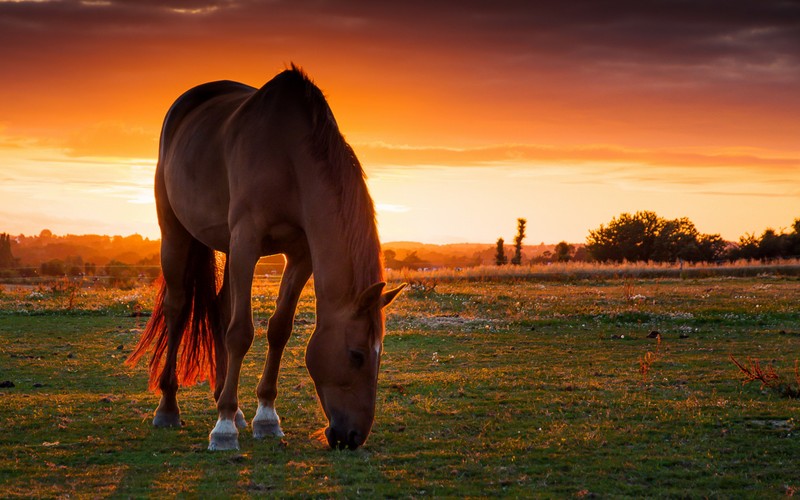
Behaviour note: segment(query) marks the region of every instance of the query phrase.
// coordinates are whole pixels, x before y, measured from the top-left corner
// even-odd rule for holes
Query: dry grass
[[[480,266],[454,269],[450,268],[442,268],[422,270],[388,270],[387,277],[392,281],[435,280],[439,282],[467,280],[472,281],[492,281],[514,279],[559,280],[591,279],[650,278],[703,278],[719,276],[747,277],[762,274],[774,274],[790,276],[800,275],[800,259],[789,259],[772,263],[746,260],[721,263],[717,265],[705,263],[682,263],[627,262],[617,263],[575,262],[510,266]]]

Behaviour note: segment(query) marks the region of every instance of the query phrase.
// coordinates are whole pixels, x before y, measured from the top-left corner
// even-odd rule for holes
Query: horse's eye
[[[354,350],[349,351],[350,360],[351,364],[356,368],[361,368],[364,364],[365,360],[365,356],[363,352],[358,351]]]

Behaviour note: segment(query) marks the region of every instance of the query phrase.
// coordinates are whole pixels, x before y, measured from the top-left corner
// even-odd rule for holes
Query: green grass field
[[[455,280],[438,284],[434,291],[410,290],[389,311],[375,425],[366,446],[356,451],[332,451],[311,436],[326,423],[303,363],[304,346],[314,326],[313,299],[307,288],[282,367],[278,405],[286,438],[256,442],[248,429],[240,435],[240,452],[207,452],[207,436],[217,417],[208,384],[182,389],[179,396],[186,425],[180,430],[152,429],[151,418],[158,396],[147,392],[144,366],[129,370],[123,364],[146,320],[130,313],[151,308],[154,290],[148,287],[127,291],[6,290],[0,293],[0,380],[15,384],[0,391],[0,497],[141,497],[145,496],[232,497],[262,496],[335,497],[363,495],[398,497],[439,496],[582,496],[779,497],[800,490],[800,404],[756,383],[746,384],[728,356],[759,359],[795,384],[795,360],[800,359],[800,278],[762,276],[753,278],[657,279],[480,282]],[[256,412],[255,388],[266,350],[265,327],[278,284],[268,280],[254,290],[258,337],[244,365],[239,399],[248,419]],[[648,338],[656,330],[662,339]]]

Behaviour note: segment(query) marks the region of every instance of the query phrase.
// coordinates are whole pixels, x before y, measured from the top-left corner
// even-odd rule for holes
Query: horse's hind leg
[[[178,350],[188,317],[190,307],[186,275],[191,243],[191,238],[186,234],[177,237],[164,235],[162,239],[161,258],[166,290],[164,298],[163,309],[168,333],[166,359],[164,367],[159,379],[159,387],[161,391],[161,398],[154,417],[153,425],[157,427],[174,427],[181,426],[180,412],[177,400],[178,380],[176,371]]]
[[[303,288],[310,276],[312,269],[310,259],[304,254],[302,257],[287,257],[287,262],[281,283],[275,311],[269,320],[267,333],[269,348],[263,374],[257,388],[258,401],[259,401],[257,413],[252,422],[254,437],[258,439],[270,436],[280,437],[284,435],[280,426],[280,420],[275,410],[275,400],[277,396],[277,381],[280,363],[285,346],[291,334],[296,307]]]

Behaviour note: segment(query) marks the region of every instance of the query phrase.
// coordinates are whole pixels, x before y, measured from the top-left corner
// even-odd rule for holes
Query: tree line
[[[800,219],[795,220],[789,232],[779,232],[769,228],[759,237],[749,233],[739,238],[738,244],[726,242],[719,234],[701,234],[688,218],[665,219],[650,211],[640,211],[632,215],[624,213],[589,233],[585,248],[592,260],[603,262],[637,261],[670,262],[684,261],[691,262],[710,262],[745,259],[766,261],[770,260],[800,257]]]
[[[522,218],[517,219],[517,230],[513,247],[507,248],[503,238],[498,239],[495,249],[485,247],[472,255],[453,255],[441,250],[421,256],[414,250],[401,259],[394,250],[386,249],[384,253],[385,266],[394,269],[420,269],[443,266],[454,267],[469,267],[493,261],[496,265],[562,262],[572,261],[628,262],[716,262],[742,259],[768,261],[790,258],[800,258],[800,219],[795,219],[789,230],[766,229],[761,235],[745,234],[736,242],[724,241],[719,234],[702,234],[688,218],[665,219],[650,211],[640,211],[633,214],[624,213],[588,233],[585,245],[571,245],[563,240],[549,250],[531,255],[531,246],[526,251],[528,257],[523,257],[523,242],[526,235],[527,221]],[[125,280],[144,276],[155,277],[159,273],[158,240],[152,241],[135,234],[129,237],[88,235],[59,237],[44,229],[40,235],[31,237],[0,234],[0,277],[69,276],[103,276]],[[272,266],[280,269],[282,261]]]
[[[605,262],[709,262],[732,261],[741,259],[767,261],[791,258],[800,258],[800,219],[796,219],[788,232],[767,229],[759,236],[747,234],[740,237],[738,243],[725,241],[719,234],[704,234],[699,232],[693,222],[687,218],[665,219],[650,211],[640,211],[633,214],[623,213],[606,224],[601,224],[599,228],[589,231],[585,246],[577,248],[564,241],[557,244],[553,252],[547,252],[531,259],[530,263],[566,262],[571,260]],[[522,241],[525,236],[526,219],[518,219],[518,230],[514,242],[514,256],[509,263],[520,265]],[[494,264],[501,266],[509,264],[504,239],[499,237],[496,244]]]
[[[160,267],[158,250],[160,245],[158,241],[149,240],[138,235],[123,236],[77,235],[56,236],[46,229],[36,236],[0,234],[0,278],[64,277],[90,277],[99,276],[109,278],[113,281],[133,280],[142,277],[156,278],[160,272]]]

